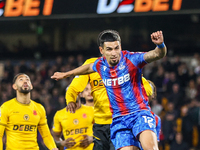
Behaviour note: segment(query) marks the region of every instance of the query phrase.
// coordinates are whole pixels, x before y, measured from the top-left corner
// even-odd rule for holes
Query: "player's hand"
[[[77,106],[75,102],[69,102],[66,107],[67,112],[70,111],[70,113],[75,113],[76,109]]]
[[[58,148],[54,148],[51,150],[60,150]]]
[[[51,77],[51,79],[55,79],[57,81],[61,79],[63,79],[69,77],[68,73],[66,72],[55,72]]]
[[[73,138],[69,138],[63,141],[61,141],[61,145],[67,147],[65,148],[70,148],[74,146],[76,143],[74,139]]]
[[[89,144],[93,142],[93,136],[83,135],[84,139],[85,140],[81,140],[80,143],[80,147],[81,147],[85,148],[89,146]]]
[[[164,40],[163,36],[162,31],[159,31],[155,32],[151,34],[151,38],[152,42],[156,45],[159,45],[163,43],[164,41]]]

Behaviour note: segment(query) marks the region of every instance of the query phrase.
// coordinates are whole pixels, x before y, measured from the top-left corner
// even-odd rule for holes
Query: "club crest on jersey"
[[[24,120],[28,121],[30,117],[29,116],[28,114],[25,114],[23,118],[24,118]]]
[[[87,118],[87,116],[84,112],[83,117],[83,118]]]
[[[33,112],[34,115],[37,115],[37,113],[35,109]]]
[[[73,122],[76,126],[79,122],[78,119],[74,119]]]
[[[117,75],[116,70],[112,70],[110,71],[111,77],[116,77]]]
[[[123,70],[125,67],[122,62],[121,64],[120,62],[119,69],[119,70]]]

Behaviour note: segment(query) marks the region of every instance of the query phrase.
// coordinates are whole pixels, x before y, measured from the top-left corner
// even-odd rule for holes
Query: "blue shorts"
[[[111,126],[111,140],[116,149],[118,149],[127,146],[136,146],[140,148],[141,150],[141,145],[138,139],[139,134],[143,131],[146,130],[150,130],[157,134],[156,129],[156,123],[155,118],[151,113],[151,112],[146,110],[143,110],[130,114],[113,118],[113,120]]]

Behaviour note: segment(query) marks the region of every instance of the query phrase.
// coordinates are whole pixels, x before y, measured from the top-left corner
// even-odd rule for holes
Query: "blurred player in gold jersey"
[[[4,149],[3,148],[2,138],[4,134],[5,129],[7,141],[6,144],[6,150],[39,150],[39,147],[37,143],[37,129],[38,129],[42,137],[44,142],[48,149],[53,150],[58,150],[56,146],[47,124],[45,108],[42,105],[35,102],[30,99],[30,92],[33,88],[30,79],[27,74],[21,73],[15,76],[13,80],[13,88],[16,92],[16,98],[14,98],[2,104],[2,105],[0,109],[1,113],[0,114],[0,138],[1,136],[0,145],[0,149]]]
[[[90,106],[94,106],[93,96],[91,94],[91,87],[90,83],[88,83],[85,88],[84,90],[80,95],[81,97],[85,99],[85,105]]]
[[[75,104],[77,95],[83,91],[89,82],[91,86],[92,90],[91,94],[92,94],[94,102],[94,118],[95,122],[93,126],[93,132],[94,136],[98,138],[98,141],[96,138],[94,141],[94,150],[98,149],[101,150],[114,150],[114,147],[110,139],[110,125],[112,122],[112,114],[110,110],[110,104],[107,95],[107,93],[102,80],[100,76],[97,72],[86,75],[76,76],[73,80],[68,89],[66,93],[67,110],[68,110],[73,113],[75,112],[75,109],[73,109]],[[97,58],[89,58],[91,59],[87,59],[83,65],[89,64],[90,63],[94,63]],[[72,107],[70,106],[73,105]]]
[[[76,112],[74,113],[67,112],[65,108],[58,111],[56,113],[54,117],[54,124],[52,129],[52,133],[57,145],[59,146],[63,146],[68,149],[73,150],[92,150],[93,148],[93,132],[92,130],[94,118],[94,110],[92,106],[86,106],[81,104],[80,96],[77,96],[76,103],[77,107],[76,108]],[[65,140],[60,139],[63,133],[63,135]]]

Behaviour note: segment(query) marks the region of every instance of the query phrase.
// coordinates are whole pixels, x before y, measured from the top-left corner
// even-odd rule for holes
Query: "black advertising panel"
[[[192,13],[200,13],[200,0],[0,0],[0,19],[21,18],[21,19],[34,17],[39,18],[70,18],[93,17],[110,16],[131,15],[140,15],[165,14],[181,13],[185,14]]]

